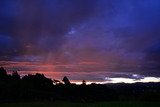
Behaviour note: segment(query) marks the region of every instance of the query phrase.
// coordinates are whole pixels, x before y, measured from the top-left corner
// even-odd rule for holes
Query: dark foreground
[[[73,103],[69,102],[29,102],[25,103],[14,103],[0,104],[0,107],[160,107],[160,102],[104,102],[88,103],[75,103],[71,102]]]
[[[114,104],[112,105],[116,104],[118,105],[122,103],[122,105],[123,105],[122,101],[126,101],[151,102],[157,102],[155,103],[151,103],[151,105],[158,104],[159,101],[160,103],[160,83],[142,83],[126,84],[122,83],[116,84],[110,84],[102,85],[96,84],[86,85],[85,82],[81,85],[71,84],[66,76],[63,80],[64,84],[60,83],[53,84],[54,81],[45,77],[43,74],[27,75],[21,78],[17,72],[13,72],[11,76],[7,74],[5,69],[4,68],[0,68],[0,103],[19,102],[36,102],[43,101],[54,102],[58,101],[69,102],[76,102],[75,105],[78,103],[78,105],[87,106],[86,104],[88,103],[93,103],[93,104],[93,106],[97,104],[107,105]],[[74,103],[58,103],[57,106],[68,105],[73,104],[74,106]],[[94,103],[92,102],[108,102],[106,103]],[[112,101],[120,102],[118,103],[107,103],[110,102],[114,102]],[[145,105],[145,103],[139,103],[138,105],[140,104]],[[42,105],[46,105],[46,103],[42,103]],[[55,103],[51,103],[51,105],[57,104]],[[128,105],[131,103],[123,103]],[[130,104],[134,103],[136,104],[137,103],[133,102]],[[16,106],[21,105],[21,103]],[[92,105],[92,104],[87,105],[89,106]],[[11,104],[13,106],[14,104],[15,103]],[[23,105],[27,105],[27,103]],[[34,104],[38,104],[40,103],[36,103]]]

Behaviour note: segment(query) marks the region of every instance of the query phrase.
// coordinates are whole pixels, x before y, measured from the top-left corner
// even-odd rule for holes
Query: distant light
[[[105,80],[108,81],[112,81],[111,78],[107,77],[105,77]]]
[[[131,83],[142,82],[146,83],[144,82],[160,82],[160,77],[145,77],[141,79],[137,79],[137,80],[130,78],[122,78],[124,77],[118,78],[110,78],[109,77],[110,81],[108,81],[108,77],[105,78],[106,81],[102,82],[102,84],[111,83]],[[139,75],[135,74],[133,75],[137,77],[138,76],[139,78]]]
[[[145,78],[140,81],[142,82],[160,82],[160,77],[145,77]]]
[[[131,75],[134,77],[138,77],[140,75],[136,74]]]

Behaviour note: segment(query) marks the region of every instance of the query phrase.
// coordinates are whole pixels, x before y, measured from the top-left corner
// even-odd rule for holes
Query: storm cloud
[[[37,62],[41,65],[35,65],[35,68],[27,66],[29,68],[22,66],[18,66],[22,70],[30,71],[35,70],[39,71],[39,66],[45,64],[62,65],[55,69],[57,72],[84,72],[88,73],[95,72],[94,76],[86,76],[90,79],[99,74],[98,78],[104,77],[109,72],[119,72],[121,75],[121,72],[132,75],[133,74],[137,74],[145,76],[160,76],[159,70],[160,56],[160,1],[158,0],[87,0],[0,0],[0,47],[1,51],[0,56],[0,61],[8,61],[8,65],[6,67],[9,69],[13,67],[18,68],[12,64],[10,66],[10,61],[27,61],[31,63]],[[54,67],[48,70],[55,71]],[[84,77],[85,73],[82,73],[83,75]]]

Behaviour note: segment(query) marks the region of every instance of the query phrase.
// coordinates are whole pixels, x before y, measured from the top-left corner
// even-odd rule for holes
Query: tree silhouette
[[[82,85],[86,85],[86,81],[84,79],[82,82]]]
[[[13,71],[12,74],[12,78],[15,80],[20,80],[20,76],[17,71]]]
[[[33,86],[37,88],[45,88],[52,87],[53,83],[53,81],[51,79],[47,78],[42,74],[36,73],[36,75],[32,75],[24,76],[22,79],[25,83]]]
[[[6,70],[2,67],[0,69],[0,77],[7,76],[7,74]]]
[[[54,83],[57,85],[58,84],[62,84],[61,81],[54,79],[53,82]]]
[[[6,70],[2,67],[0,69],[0,104],[2,100],[3,101],[16,101],[31,100],[35,101],[36,100],[42,101],[43,100],[47,100],[51,101],[55,100],[80,101],[120,101],[124,100],[129,101],[127,100],[146,101],[160,101],[160,82],[158,83],[141,83],[127,84],[123,83],[113,84],[97,84],[93,83],[90,85],[86,85],[86,81],[84,80],[83,80],[81,85],[75,85],[70,83],[69,79],[65,76],[62,81],[65,83],[63,84],[58,80],[54,79],[53,81],[42,74],[37,73],[34,75],[28,75],[24,76],[21,78],[17,71],[13,71],[12,75],[7,74]],[[60,85],[53,85],[53,82],[58,84]]]
[[[69,85],[70,83],[69,79],[65,76],[64,77],[62,81],[65,83],[63,84]]]
[[[6,80],[7,78],[7,74],[6,70],[2,67],[0,69],[0,80]]]

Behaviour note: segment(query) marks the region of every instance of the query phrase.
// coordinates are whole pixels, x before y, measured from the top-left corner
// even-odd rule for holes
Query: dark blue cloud
[[[24,55],[35,56],[36,58],[40,56],[46,57],[50,60],[56,60],[64,62],[73,63],[77,61],[84,60],[98,61],[106,64],[111,63],[119,63],[115,67],[119,66],[124,63],[134,64],[136,66],[141,66],[141,70],[146,70],[147,74],[148,72],[145,68],[152,70],[155,74],[159,74],[158,71],[159,69],[157,65],[160,61],[159,51],[160,35],[160,0],[91,0],[22,0],[0,0],[0,48],[3,49],[3,55],[1,52],[1,57],[8,56],[12,59],[18,58],[22,58]],[[152,61],[151,68],[154,68],[154,70],[147,67],[150,61]]]

